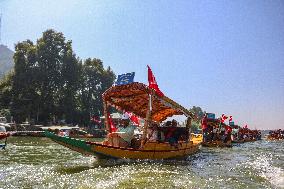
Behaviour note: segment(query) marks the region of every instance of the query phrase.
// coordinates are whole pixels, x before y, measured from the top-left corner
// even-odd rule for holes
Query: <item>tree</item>
[[[200,122],[202,118],[206,112],[201,109],[201,108],[197,106],[194,106],[190,109],[188,110],[190,111],[195,115],[197,122]]]
[[[38,96],[35,90],[35,82],[36,80],[35,75],[36,71],[34,70],[37,65],[36,52],[36,48],[30,40],[29,40],[18,43],[15,47],[16,51],[14,55],[14,72],[12,86],[11,114],[13,115],[16,122],[21,122],[28,118],[33,117],[35,113],[34,109],[35,103]]]
[[[63,119],[68,123],[73,124],[89,124],[91,114],[101,115],[103,110],[103,106],[101,94],[114,83],[115,75],[110,67],[104,70],[103,63],[100,59],[90,58],[84,61],[77,58],[72,48],[72,41],[66,41],[62,33],[52,30],[48,30],[43,33],[42,37],[38,39],[36,44],[29,40],[17,43],[15,47],[14,62],[14,72],[2,79],[0,83],[0,100],[2,109],[10,109],[12,116],[14,116],[16,122],[23,122],[27,118],[36,122],[46,124],[49,122],[56,121]]]
[[[102,115],[103,109],[102,93],[108,88],[112,85],[115,79],[115,75],[109,66],[106,71],[103,67],[103,62],[99,59],[93,59],[89,58],[87,59],[86,59],[83,65],[82,73],[83,75],[82,79],[81,92],[81,101],[82,119],[84,120],[84,124],[88,124],[90,119],[91,114],[92,115]]]

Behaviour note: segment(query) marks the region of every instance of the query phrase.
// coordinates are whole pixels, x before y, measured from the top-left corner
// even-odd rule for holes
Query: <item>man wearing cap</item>
[[[112,139],[110,142],[111,145],[115,146],[126,147],[130,145],[132,140],[134,136],[134,131],[136,127],[134,125],[130,125],[130,118],[128,114],[123,114],[119,125],[116,132],[110,133],[108,137]]]

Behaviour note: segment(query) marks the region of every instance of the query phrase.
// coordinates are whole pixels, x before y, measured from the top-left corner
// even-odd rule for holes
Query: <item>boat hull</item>
[[[230,141],[226,143],[225,143],[221,141],[212,141],[210,142],[202,142],[202,146],[207,147],[232,147],[232,145],[231,141]]]
[[[0,140],[4,139],[10,136],[10,134],[8,133],[0,133]]]
[[[54,141],[60,144],[73,150],[81,153],[85,155],[92,155],[96,156],[100,158],[108,158],[123,159],[121,158],[130,159],[170,159],[183,158],[195,153],[199,150],[199,144],[195,144],[192,142],[180,142],[177,148],[171,146],[167,143],[163,143],[151,142],[146,143],[142,149],[126,148],[103,145],[102,143],[90,142],[85,141],[67,137],[58,136],[54,134],[50,133],[46,133],[46,136],[50,138]]]

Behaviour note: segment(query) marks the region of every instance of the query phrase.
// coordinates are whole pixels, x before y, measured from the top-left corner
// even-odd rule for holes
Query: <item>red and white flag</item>
[[[139,126],[139,117],[138,117],[132,113],[130,112],[124,112],[129,115],[130,119],[135,125]]]
[[[231,122],[233,120],[232,116],[229,116],[229,121]]]
[[[96,119],[96,116],[93,116],[93,118],[92,116],[90,120],[96,123],[100,124],[102,122],[98,119]]]
[[[110,127],[110,132],[113,133],[111,132],[116,132],[117,129],[113,123],[112,119],[109,113],[106,115],[108,116],[107,119],[108,122]]]
[[[154,76],[152,71],[150,67],[147,65],[148,69],[148,76],[149,88],[151,88],[155,90],[158,95],[162,97],[163,96],[165,95],[160,91],[160,90],[156,81],[155,76]]]
[[[228,117],[224,114],[222,114],[221,117],[221,122],[224,123],[224,122]]]

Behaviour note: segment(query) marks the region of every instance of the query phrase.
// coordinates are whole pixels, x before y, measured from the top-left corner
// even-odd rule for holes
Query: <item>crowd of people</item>
[[[226,143],[230,141],[238,142],[252,140],[260,140],[261,138],[261,132],[258,130],[251,130],[247,128],[242,128],[236,125],[232,126],[229,126],[223,123],[218,119],[208,119],[206,114],[204,116],[201,122],[203,135],[203,142],[222,141],[220,142]]]

